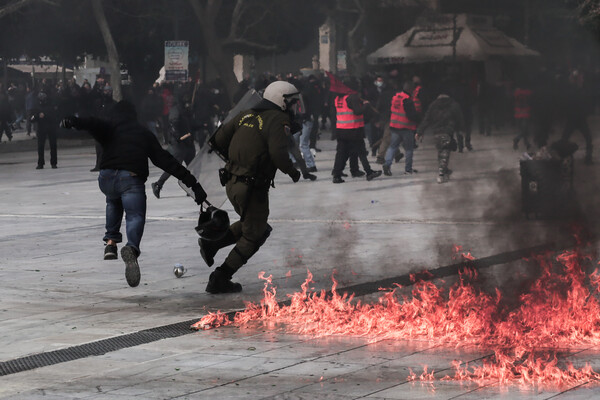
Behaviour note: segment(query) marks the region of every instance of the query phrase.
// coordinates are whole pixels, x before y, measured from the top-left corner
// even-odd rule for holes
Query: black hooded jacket
[[[134,173],[145,181],[149,176],[148,159],[156,166],[181,180],[189,187],[197,181],[187,169],[180,164],[170,153],[163,149],[157,139],[152,133],[137,122],[135,112],[131,113],[129,109],[124,112],[117,110],[113,113],[110,121],[94,118],[87,118],[75,119],[74,128],[81,130],[87,130],[101,144],[103,151],[99,169],[109,169],[126,170]]]

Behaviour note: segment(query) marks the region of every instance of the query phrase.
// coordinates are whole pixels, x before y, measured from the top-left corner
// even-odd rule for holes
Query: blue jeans
[[[104,241],[113,240],[118,243],[122,242],[122,237],[120,229],[124,211],[125,212],[126,224],[127,245],[133,247],[139,256],[140,252],[140,244],[144,229],[146,210],[146,204],[145,183],[142,179],[128,171],[122,170],[102,169],[99,174],[98,180],[100,189],[106,196],[106,233],[103,239]]]
[[[313,123],[311,120],[303,121],[301,133],[295,137],[298,144],[307,168],[315,167],[315,162],[311,152],[310,151],[310,136],[313,125]]]
[[[406,129],[398,129],[390,128],[391,138],[390,144],[385,154],[385,166],[390,167],[392,164],[394,156],[400,145],[402,143],[405,153],[405,172],[412,172],[413,155],[415,142],[415,135],[414,131]]]

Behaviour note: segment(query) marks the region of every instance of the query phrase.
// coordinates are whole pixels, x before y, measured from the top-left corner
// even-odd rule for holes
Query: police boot
[[[230,280],[235,272],[231,267],[224,263],[224,264],[211,273],[208,283],[205,290],[209,293],[213,294],[226,293],[237,293],[242,291],[242,285],[239,283],[235,283]]]
[[[228,229],[224,237],[218,240],[212,241],[200,238],[198,239],[198,243],[200,247],[200,253],[203,259],[210,268],[214,263],[214,257],[219,249],[230,245],[236,243],[236,240],[234,236],[232,231]]]

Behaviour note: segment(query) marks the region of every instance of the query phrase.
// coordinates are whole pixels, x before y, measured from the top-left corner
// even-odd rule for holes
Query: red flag
[[[330,82],[330,91],[334,93],[348,95],[357,93],[356,91],[350,88],[345,85],[333,74],[327,71],[326,72]]]

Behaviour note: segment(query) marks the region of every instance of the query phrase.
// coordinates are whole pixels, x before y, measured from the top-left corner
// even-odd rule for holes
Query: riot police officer
[[[200,252],[205,262],[211,267],[214,263],[214,257],[218,250],[231,244],[235,244],[223,264],[211,273],[206,291],[213,294],[238,292],[242,291],[242,285],[231,281],[233,274],[246,263],[259,249],[270,235],[272,228],[267,222],[269,211],[269,189],[272,185],[277,169],[288,175],[294,182],[298,181],[301,175],[290,159],[288,153],[289,137],[300,126],[295,126],[293,119],[293,109],[302,100],[298,90],[292,83],[277,81],[270,84],[265,90],[262,101],[251,109],[242,112],[221,127],[208,143],[228,161],[224,169],[220,171],[221,183],[225,185],[227,196],[241,220],[231,224],[224,236],[218,240],[199,239]]]

